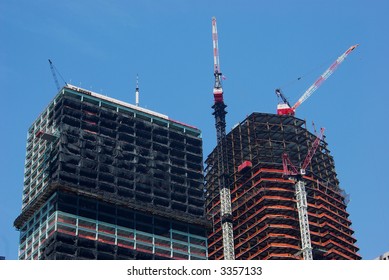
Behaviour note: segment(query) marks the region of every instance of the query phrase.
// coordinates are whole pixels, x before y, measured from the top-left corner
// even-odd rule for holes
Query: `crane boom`
[[[311,162],[312,158],[316,151],[319,146],[320,142],[323,138],[325,129],[321,127],[320,133],[315,139],[312,145],[309,149],[305,158],[302,165],[301,165],[299,170],[293,163],[292,163],[287,153],[282,154],[283,170],[284,175],[292,176],[305,175],[305,170]]]
[[[337,68],[353,50],[357,47],[358,47],[358,44],[352,46],[345,52],[323,73],[304,93],[300,98],[294,105],[291,109],[295,110],[316,91],[325,80],[332,75]]]
[[[218,41],[217,26],[216,19],[214,16],[212,19],[212,37],[213,41],[214,59],[214,73],[216,73],[220,72],[220,66],[218,48]]]
[[[57,78],[53,64],[51,60],[49,59],[48,59],[50,67],[53,77],[54,81],[58,91],[60,90],[60,86]]]
[[[48,60],[52,74],[54,81],[58,91],[61,89],[60,85],[58,81],[57,74],[55,73],[59,73],[58,74],[61,78],[64,84],[67,85],[66,81],[64,79],[52,62],[49,58]]]
[[[220,196],[220,212],[222,228],[223,246],[224,260],[235,260],[234,244],[232,219],[231,196],[229,186],[228,165],[226,162],[227,158],[226,131],[225,132],[226,124],[225,119],[226,113],[225,108],[228,107],[224,104],[223,91],[221,81],[221,76],[218,49],[218,35],[217,31],[216,18],[212,17],[212,24],[213,51],[214,61],[214,72],[215,82],[213,90],[214,100],[214,104],[212,107],[214,110],[213,114],[215,117],[215,125],[217,133],[217,171]]]
[[[319,145],[321,140],[323,139],[324,131],[326,129],[322,128],[321,127],[320,133],[321,134],[317,137],[312,145],[311,149],[309,149],[306,157],[301,167],[301,172],[304,172],[305,174],[305,170],[310,163],[312,159],[312,158],[316,151]]]
[[[283,103],[278,105],[277,110],[277,115],[294,115],[296,109],[314,93],[321,85],[321,84],[331,76],[337,68],[354,49],[360,45],[356,44],[347,49],[342,55],[338,57],[336,61],[332,63],[330,67],[307,89],[295,104],[291,108],[287,100],[283,99]],[[282,98],[284,96],[280,95],[280,91],[278,88],[275,93]]]
[[[219,54],[218,45],[218,37],[216,19],[214,16],[212,19],[212,30],[213,48],[214,66],[214,70],[215,82],[213,91],[215,103],[223,102],[223,91],[221,82],[221,78],[222,74],[220,70]]]
[[[276,95],[280,98],[281,98],[283,103],[286,104],[289,108],[290,106],[290,105],[287,99],[283,94],[280,88],[279,88],[275,90]]]

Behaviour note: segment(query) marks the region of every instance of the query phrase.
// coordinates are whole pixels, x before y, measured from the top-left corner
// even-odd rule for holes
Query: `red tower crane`
[[[283,171],[284,175],[289,176],[291,180],[295,181],[295,194],[299,220],[301,240],[301,251],[305,260],[312,260],[313,258],[309,226],[308,213],[307,209],[308,207],[305,185],[303,177],[306,173],[306,169],[310,163],[323,137],[324,132],[324,128],[322,128],[319,136],[315,139],[304,160],[299,170],[294,164],[293,164],[289,158],[288,154],[284,153],[282,158],[283,166]]]
[[[220,70],[218,43],[218,37],[216,20],[213,16],[212,21],[213,54],[214,60],[214,73],[215,81],[213,90],[214,100],[214,104],[212,107],[214,110],[213,114],[215,117],[215,123],[217,134],[217,146],[218,166],[217,164],[218,172],[218,180],[220,196],[220,204],[221,206],[220,211],[222,227],[223,247],[224,260],[235,260],[234,244],[232,219],[231,196],[229,186],[228,166],[226,148],[226,132],[225,130],[226,126],[225,117],[227,113],[225,109],[227,107],[224,102],[222,84],[221,82],[222,74]]]
[[[352,46],[339,57],[338,57],[336,61],[332,63],[330,67],[307,89],[296,103],[292,106],[291,106],[279,88],[275,90],[277,96],[278,96],[283,100],[278,104],[277,109],[277,115],[294,115],[296,109],[316,91],[326,79],[332,75],[337,68],[354,49],[360,45],[358,44]]]

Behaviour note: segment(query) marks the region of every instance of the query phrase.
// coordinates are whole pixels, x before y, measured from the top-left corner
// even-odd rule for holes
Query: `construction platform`
[[[294,191],[294,181],[284,176],[282,158],[283,154],[287,153],[292,162],[297,166],[303,161],[317,136],[307,131],[304,121],[294,117],[260,113],[253,113],[231,131],[219,145],[224,145],[224,167],[231,192],[234,237],[235,257],[241,260],[264,259],[302,259],[299,220]],[[339,186],[333,158],[324,139],[320,144],[303,178],[306,185],[309,223],[314,259],[361,259],[358,250],[346,209],[347,203],[347,195]],[[219,166],[217,146],[206,160],[206,213],[213,226],[208,235],[208,259],[223,259],[223,244],[220,213],[219,181],[221,172]]]

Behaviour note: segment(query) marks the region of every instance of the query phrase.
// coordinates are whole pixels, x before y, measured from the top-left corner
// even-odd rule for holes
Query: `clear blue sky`
[[[2,103],[0,114],[0,255],[5,255],[7,259],[17,259],[18,233],[13,227],[13,222],[20,212],[21,205],[25,150],[27,129],[57,92],[48,63],[50,57],[63,77],[70,83],[122,100],[134,103],[135,76],[139,75],[142,106],[199,128],[203,131],[205,157],[217,142],[212,111],[213,64],[212,51],[211,18],[216,15],[218,23],[221,70],[227,78],[224,82],[225,100],[228,106],[227,124],[228,130],[254,111],[272,113],[276,111],[277,99],[273,90],[280,86],[293,104],[327,66],[353,44],[361,44],[310,99],[298,108],[296,116],[306,120],[309,126],[313,120],[317,127],[325,127],[329,147],[334,157],[340,185],[351,197],[348,210],[361,256],[365,259],[372,259],[389,250],[389,238],[388,129],[388,86],[389,1],[325,0],[266,1],[262,0],[187,1],[175,0],[159,1],[155,0],[129,1],[76,0],[62,1],[36,0],[0,0],[0,91]]]

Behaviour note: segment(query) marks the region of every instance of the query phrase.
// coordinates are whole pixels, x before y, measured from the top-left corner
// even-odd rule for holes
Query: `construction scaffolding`
[[[134,256],[142,256],[136,252],[142,251],[145,253],[171,259],[206,259],[206,236],[205,229],[208,225],[204,215],[203,166],[201,132],[196,128],[170,119],[166,116],[76,87],[67,84],[60,92],[53,101],[30,128],[28,136],[22,212],[15,221],[15,227],[21,230],[19,259],[61,258],[64,254],[48,253],[52,249],[44,248],[51,242],[57,243],[63,233],[72,236],[69,246],[76,246],[78,238],[89,239],[112,246],[111,250],[117,251],[116,247],[127,247],[120,242],[118,229],[128,233],[127,241],[131,250],[135,250]],[[107,239],[101,238],[99,230],[104,223],[110,232]],[[85,238],[81,224],[87,219],[92,225]],[[55,216],[53,221],[54,231],[49,234],[47,222],[51,214]],[[125,224],[121,219],[128,219],[127,215],[135,215],[133,219],[139,222]],[[170,235],[166,236],[157,234],[162,223]],[[75,250],[65,258],[82,258]],[[54,212],[50,213],[41,210],[49,207],[49,201]],[[93,259],[99,258],[99,254],[96,250],[93,254]],[[49,248],[58,248],[66,247],[55,244]],[[109,258],[120,258],[117,253],[113,254]],[[48,236],[55,233],[55,237],[47,241]],[[159,236],[164,246],[157,244]],[[147,236],[141,241],[142,235]]]
[[[253,113],[231,131],[226,137],[229,177],[233,217],[236,259],[302,259],[302,247],[294,187],[295,181],[283,176],[282,155],[287,152],[291,161],[297,163],[302,162],[316,137],[305,128],[305,122],[292,116],[282,116],[271,114]],[[308,218],[314,259],[360,259],[353,232],[346,208],[347,199],[339,185],[333,159],[328,149],[325,140],[321,140],[318,148],[303,178],[306,186]],[[206,159],[206,207],[208,218],[214,224],[208,235],[209,249],[208,253],[209,259],[223,259],[223,245],[220,214],[220,196],[217,187],[217,147]]]

